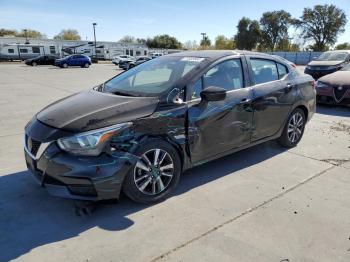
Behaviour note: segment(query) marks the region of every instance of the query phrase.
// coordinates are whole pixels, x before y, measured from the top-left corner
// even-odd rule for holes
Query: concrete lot
[[[23,261],[225,261],[350,261],[350,109],[318,106],[317,113],[307,127],[302,141],[296,148],[289,150],[282,149],[274,142],[269,142],[193,169],[185,173],[174,196],[160,204],[149,206],[136,204],[123,197],[119,204],[99,205],[91,217],[77,217],[71,201],[51,197],[35,183],[26,170],[22,150],[23,127],[34,113],[53,101],[97,84],[119,72],[113,64],[95,65],[88,69],[75,68],[59,69],[44,66],[34,68],[17,64],[0,64],[0,252],[0,261],[16,260]]]

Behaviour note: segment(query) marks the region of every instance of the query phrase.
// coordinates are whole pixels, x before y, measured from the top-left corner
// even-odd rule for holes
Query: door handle
[[[247,98],[243,98],[240,102],[239,104],[242,105],[247,105],[251,104],[252,100]]]
[[[252,100],[248,98],[243,98],[239,104],[240,105],[244,107],[246,107],[250,106],[250,105],[252,102]]]

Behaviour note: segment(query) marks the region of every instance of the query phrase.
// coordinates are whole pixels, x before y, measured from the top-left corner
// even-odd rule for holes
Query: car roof
[[[203,50],[199,51],[190,51],[180,52],[167,55],[170,56],[180,56],[185,57],[189,56],[194,57],[199,57],[212,59],[214,60],[219,59],[226,56],[237,55],[256,55],[262,57],[271,58],[271,55],[266,54],[257,52],[241,50]]]

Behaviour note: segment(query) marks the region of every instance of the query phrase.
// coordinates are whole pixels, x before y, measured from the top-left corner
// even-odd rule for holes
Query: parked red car
[[[321,77],[317,82],[316,88],[317,94],[317,102],[319,103],[343,105],[350,106],[350,63],[338,71],[334,73]]]

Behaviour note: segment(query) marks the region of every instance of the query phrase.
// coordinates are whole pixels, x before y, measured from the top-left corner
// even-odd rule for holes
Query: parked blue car
[[[59,59],[55,60],[55,66],[61,67],[62,68],[66,68],[69,66],[78,66],[88,68],[91,64],[91,60],[88,56],[82,55],[72,55]]]

